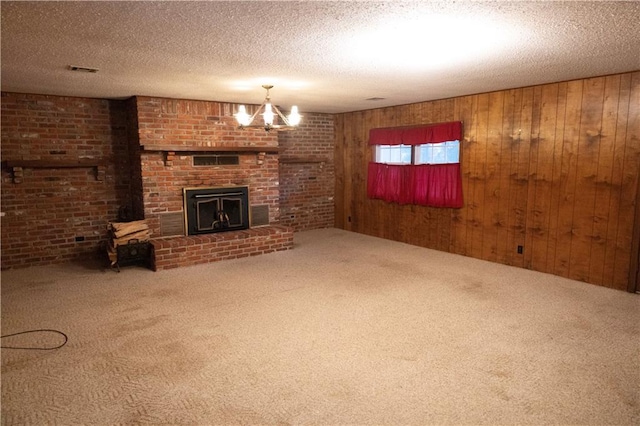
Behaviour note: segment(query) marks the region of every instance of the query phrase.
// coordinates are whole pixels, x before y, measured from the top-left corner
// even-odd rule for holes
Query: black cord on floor
[[[4,346],[0,346],[0,348],[5,349],[14,349],[37,350],[53,350],[58,349],[62,347],[67,343],[68,339],[67,335],[61,331],[49,329],[37,329],[35,330],[31,330],[0,336],[0,338],[12,337],[14,336],[32,333],[47,332],[51,333],[55,333],[63,336],[64,342],[58,346],[52,347],[24,347]]]

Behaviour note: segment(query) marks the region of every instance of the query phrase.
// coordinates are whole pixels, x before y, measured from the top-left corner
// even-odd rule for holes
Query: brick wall
[[[331,114],[305,113],[300,127],[294,131],[279,133],[279,143],[282,150],[280,157],[280,220],[281,224],[293,227],[295,231],[300,231],[334,226],[334,187],[335,183],[334,160],[334,122]]]
[[[40,160],[42,165],[79,161],[106,161],[105,166],[98,169],[94,167],[61,168],[53,167],[25,167],[16,170],[2,167],[1,209],[4,215],[1,219],[1,265],[3,269],[25,266],[58,263],[96,254],[100,241],[104,240],[106,223],[116,218],[120,206],[129,204],[129,172],[126,136],[126,117],[124,102],[90,99],[9,93],[1,94],[1,153],[3,161]]]
[[[2,92],[2,160],[78,161],[105,161],[105,167],[59,168],[55,167],[15,169],[21,179],[14,179],[13,170],[3,166],[1,195],[2,223],[1,267],[6,268],[63,262],[96,254],[101,242],[106,241],[105,224],[116,219],[122,207],[126,207],[131,219],[147,218],[151,223],[155,236],[159,237],[159,218],[162,214],[180,212],[182,208],[182,187],[239,185],[250,186],[250,204],[255,205],[269,204],[269,219],[275,226],[251,237],[257,252],[274,249],[278,244],[291,245],[291,234],[277,229],[302,230],[333,226],[333,121],[330,115],[306,113],[300,128],[294,132],[266,133],[262,130],[238,130],[233,118],[234,104],[141,97],[118,101],[10,93]],[[261,156],[253,152],[240,152],[241,167],[193,168],[191,153],[154,150],[152,146],[229,146],[280,147],[281,152]],[[285,242],[269,243],[273,232],[284,237]],[[162,244],[162,250],[174,249],[177,241]],[[214,242],[208,242],[203,250],[212,250]],[[248,247],[237,248],[245,253]]]
[[[146,146],[158,145],[199,146],[219,147],[230,146],[278,146],[277,132],[266,132],[262,129],[238,129],[236,121],[233,115],[235,111],[235,104],[216,102],[146,97],[136,97],[137,114],[140,144]]]

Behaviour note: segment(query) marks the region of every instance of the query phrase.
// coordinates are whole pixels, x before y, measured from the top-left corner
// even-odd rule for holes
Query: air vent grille
[[[230,155],[197,155],[193,156],[193,166],[204,166],[227,165],[239,165],[239,156],[232,154]]]
[[[269,224],[269,205],[257,205],[251,207],[251,226],[263,226]]]
[[[69,64],[68,69],[72,71],[83,72],[92,73],[96,73],[100,70],[99,69],[90,67],[86,67],[70,65]]]

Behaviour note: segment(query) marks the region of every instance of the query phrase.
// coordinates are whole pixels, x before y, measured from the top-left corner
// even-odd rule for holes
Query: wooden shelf
[[[3,166],[9,168],[11,171],[13,183],[21,183],[23,179],[23,168],[94,168],[95,172],[96,180],[103,181],[105,176],[105,168],[110,163],[106,160],[96,159],[58,160],[52,159],[50,160],[7,160],[3,162]]]
[[[71,168],[94,167],[107,166],[107,161],[91,159],[81,160],[8,160],[4,162],[6,167],[13,168],[19,167],[26,168]]]
[[[329,162],[329,160],[325,158],[300,157],[298,158],[282,158],[278,161],[281,163],[288,164],[297,164],[318,163],[325,163]]]
[[[261,152],[270,153],[276,153],[280,152],[280,147],[254,146],[217,146],[213,147],[205,146],[186,146],[164,145],[141,145],[141,149],[148,152],[153,151],[176,152],[248,152],[257,153]]]

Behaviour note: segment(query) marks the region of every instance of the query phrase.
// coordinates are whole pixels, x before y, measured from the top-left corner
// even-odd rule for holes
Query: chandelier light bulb
[[[297,126],[300,122],[301,120],[301,116],[298,111],[298,107],[294,105],[295,106],[292,106],[290,114],[288,118],[289,124],[293,126]]]
[[[267,127],[273,125],[274,119],[274,114],[272,110],[272,106],[271,103],[266,103],[265,106],[265,110],[263,114],[264,123]]]
[[[245,126],[249,125],[251,121],[251,117],[247,114],[246,109],[244,105],[240,105],[238,108],[238,112],[235,115],[236,119],[241,126]]]

